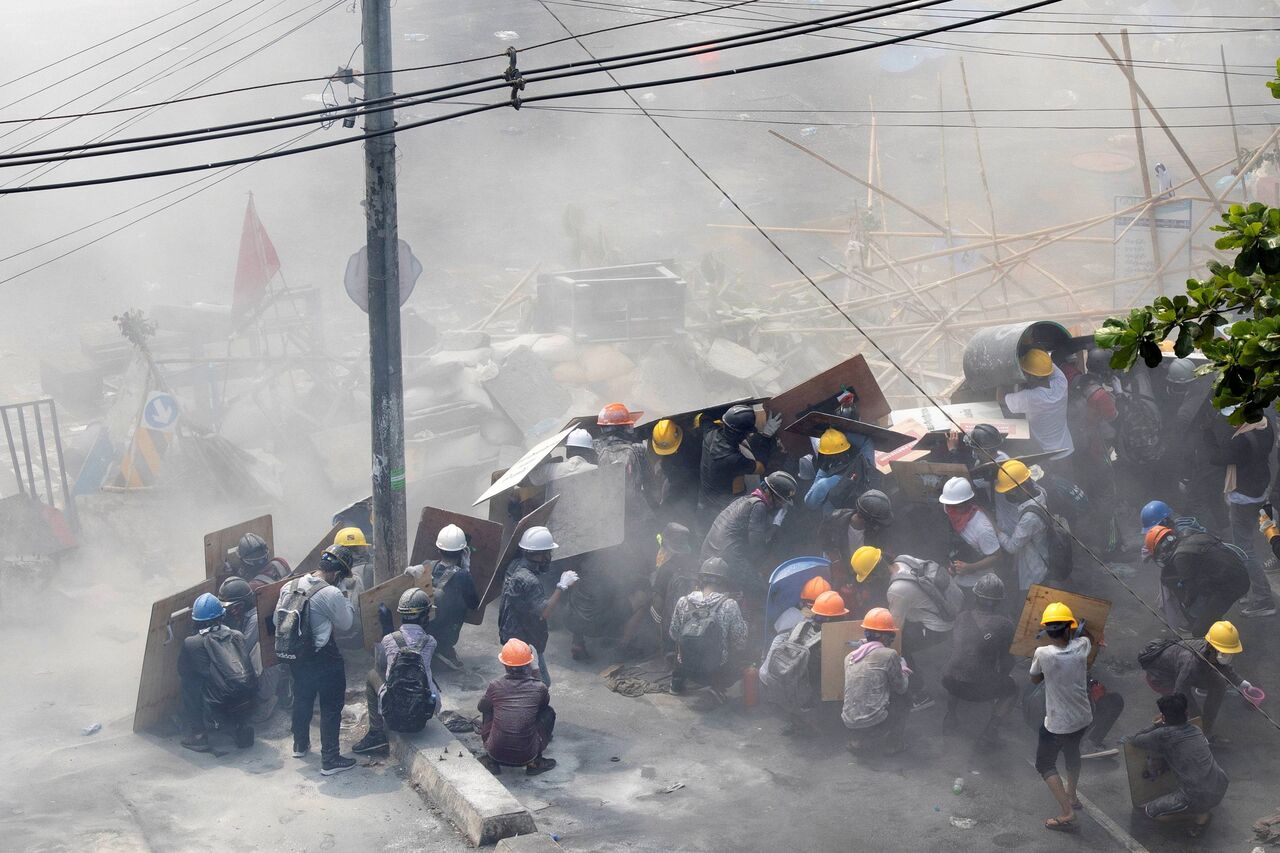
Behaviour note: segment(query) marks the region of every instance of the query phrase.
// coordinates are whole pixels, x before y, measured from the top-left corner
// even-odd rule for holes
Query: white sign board
[[[575,428],[576,424],[548,438],[537,444],[518,460],[472,504],[477,505],[516,486],[526,478],[556,447],[560,445]]]
[[[177,422],[179,411],[177,400],[171,395],[165,392],[153,391],[149,395],[146,403],[143,408],[142,417],[143,426],[154,431],[169,432],[173,430]]]
[[[1121,279],[1152,275],[1163,263],[1170,272],[1170,280],[1185,280],[1185,270],[1192,264],[1191,241],[1186,241],[1185,256],[1169,260],[1170,256],[1192,229],[1192,203],[1190,199],[1163,202],[1145,211],[1140,208],[1114,219],[1114,278]],[[1148,282],[1141,280],[1116,285],[1113,291],[1113,308],[1127,309],[1163,293],[1163,287],[1158,287],[1155,293],[1142,293]],[[1115,210],[1125,210],[1144,201],[1141,196],[1116,196]],[[1151,237],[1152,213],[1154,217],[1160,260],[1154,258]],[[1134,221],[1140,213],[1142,218]]]
[[[950,404],[944,406],[894,410],[890,414],[891,422],[896,430],[900,423],[916,422],[915,428],[922,426],[929,432],[954,429],[955,425],[947,415],[959,423],[966,431],[981,423],[992,424],[1010,439],[1030,439],[1029,428],[1025,419],[1007,418],[997,402],[974,402],[976,403]]]

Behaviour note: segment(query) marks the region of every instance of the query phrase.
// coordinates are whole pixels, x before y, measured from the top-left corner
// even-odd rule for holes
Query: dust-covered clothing
[[[408,648],[418,650],[422,658],[422,668],[426,676],[430,690],[438,705],[439,690],[434,680],[431,664],[437,643],[436,639],[419,625],[405,622],[399,630]],[[392,665],[402,649],[396,642],[393,632],[384,637],[374,649],[374,668],[381,672],[384,680],[389,677]],[[385,690],[385,684],[379,692],[379,701]]]
[[[1086,730],[1092,722],[1093,714],[1089,697],[1087,667],[1091,644],[1087,635],[1070,640],[1065,648],[1052,644],[1038,647],[1034,652],[1030,670],[1031,675],[1042,675],[1044,679],[1046,703],[1046,711],[1043,727],[1053,735],[1069,735]]]
[[[1019,590],[1024,592],[1032,586],[1043,582],[1048,573],[1047,559],[1048,549],[1048,529],[1043,513],[1047,513],[1045,491],[1028,481],[1021,486],[1031,489],[1035,495],[1018,504],[1012,533],[1007,534],[997,527],[997,535],[1002,549],[1011,555],[1018,578]],[[1008,504],[1001,495],[1000,500]]]
[[[702,546],[701,555],[703,560],[719,557],[727,563],[735,580],[745,588],[753,587],[765,554],[770,535],[770,511],[764,500],[756,491],[731,502],[714,520]]]
[[[576,456],[566,459],[555,459],[546,461],[534,468],[528,476],[528,482],[535,486],[543,486],[556,480],[576,474],[595,470],[598,466],[582,456]]]
[[[497,763],[512,766],[525,765],[537,758],[549,743],[554,727],[555,715],[549,701],[549,690],[541,681],[525,673],[509,674],[490,683],[478,705],[482,718],[480,734],[488,755]]]
[[[541,654],[545,649],[549,634],[547,623],[542,614],[548,603],[548,598],[537,573],[533,570],[531,562],[523,555],[510,562],[506,572],[501,594],[498,625],[500,642],[504,643],[513,638],[522,639]]]
[[[208,724],[217,721],[228,721],[234,728],[247,723],[254,706],[253,700],[233,707],[212,704],[206,688],[213,673],[213,666],[207,644],[215,639],[229,640],[233,637],[241,637],[240,633],[221,623],[185,638],[179,653],[177,669],[180,679],[184,725],[189,733],[198,734],[205,732]]]
[[[870,728],[885,721],[889,714],[890,701],[893,695],[906,695],[908,688],[908,671],[905,663],[897,651],[878,642],[866,642],[846,656],[844,664],[844,698],[841,717],[845,727],[856,730]]]
[[[1188,699],[1188,717],[1202,716],[1205,729],[1211,730],[1225,693],[1227,683],[1238,687],[1243,680],[1230,665],[1218,660],[1211,664],[1205,660],[1211,653],[1216,656],[1206,640],[1194,639],[1170,643],[1144,667],[1149,685],[1160,694],[1180,693]],[[1196,688],[1208,692],[1202,710],[1195,692]]]
[[[1230,781],[1215,759],[1206,736],[1199,728],[1189,723],[1178,725],[1154,725],[1128,738],[1128,742],[1139,748],[1155,753],[1177,777],[1179,788],[1185,799],[1187,808],[1193,813],[1203,813],[1218,805],[1225,795]],[[1167,803],[1156,808],[1157,813],[1171,813],[1172,809],[1163,808]]]
[[[735,498],[735,486],[741,491],[740,479],[751,474],[762,474],[773,441],[756,433],[747,434],[723,426],[705,431],[700,464],[699,505],[705,514],[712,518]],[[755,459],[743,454],[741,447],[745,441]]]
[[[955,612],[945,612],[942,606],[929,594],[924,585],[930,581],[918,579],[910,566],[903,561],[898,570],[893,573],[887,592],[888,606],[896,624],[904,630],[908,623],[914,623],[934,633],[948,633],[954,628]],[[905,555],[900,555],[897,560],[902,561],[916,559]]]
[[[1026,415],[1031,438],[1040,446],[1042,451],[1062,451],[1054,459],[1062,459],[1071,455],[1074,449],[1068,422],[1069,387],[1066,377],[1058,367],[1054,366],[1047,386],[1033,386],[1005,395],[1004,405],[1013,413]]]
[[[720,660],[722,666],[731,659],[737,660],[745,649],[748,629],[737,601],[720,592],[705,593],[701,590],[696,590],[678,600],[671,619],[669,630],[669,637],[678,643],[683,629],[690,619],[693,608],[706,606],[712,609],[712,617],[719,626],[723,642]]]

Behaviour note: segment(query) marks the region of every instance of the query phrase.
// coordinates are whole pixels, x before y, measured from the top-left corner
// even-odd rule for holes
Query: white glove
[[[1243,691],[1251,688],[1252,684],[1246,680],[1242,680],[1239,685],[1239,689]]]
[[[782,423],[782,416],[779,414],[773,414],[766,419],[764,426],[760,429],[760,434],[769,438],[773,437],[780,430]]]
[[[563,590],[567,590],[579,580],[579,576],[574,570],[565,570],[562,574],[556,588]]]
[[[788,512],[789,508],[788,506],[783,506],[777,510],[772,521],[773,526],[781,526]]]
[[[1265,511],[1259,511],[1259,530],[1265,535],[1271,527],[1275,526],[1275,522],[1271,518]]]

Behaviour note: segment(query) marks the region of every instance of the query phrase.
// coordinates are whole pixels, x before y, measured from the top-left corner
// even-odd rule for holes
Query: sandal
[[[1056,816],[1045,821],[1044,825],[1046,829],[1062,832],[1074,832],[1078,830],[1079,826],[1075,819],[1063,819]]]

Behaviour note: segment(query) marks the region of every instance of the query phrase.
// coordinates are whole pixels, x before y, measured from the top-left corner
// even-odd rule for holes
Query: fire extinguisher
[[[743,701],[744,707],[749,709],[754,707],[758,704],[759,669],[754,665],[748,665],[743,672]]]

